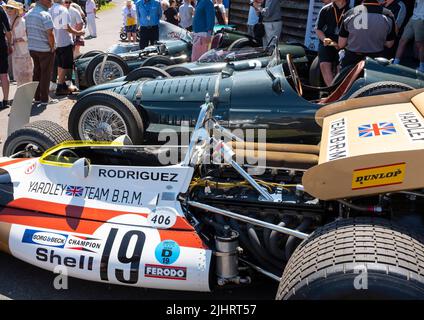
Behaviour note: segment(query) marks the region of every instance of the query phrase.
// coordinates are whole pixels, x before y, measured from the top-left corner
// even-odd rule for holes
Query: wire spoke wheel
[[[108,141],[112,141],[122,135],[128,135],[128,129],[124,119],[120,114],[108,106],[95,105],[86,109],[80,118],[78,127],[79,129],[79,136],[83,138],[83,140]]]
[[[102,69],[102,63],[100,63],[95,67],[94,71],[93,78],[95,85],[96,85],[121,77],[125,75],[125,73],[123,69],[117,62],[109,60],[107,60],[104,65],[103,70],[100,69]]]

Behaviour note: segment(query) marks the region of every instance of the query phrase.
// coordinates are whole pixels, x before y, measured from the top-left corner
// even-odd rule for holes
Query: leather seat
[[[305,170],[313,166],[318,164],[319,154],[319,146],[315,145],[287,144],[283,144],[265,143],[261,144],[249,142],[232,142],[232,147],[235,153],[236,161],[240,163],[262,166],[281,168],[287,168]]]
[[[320,104],[326,104],[338,101],[352,86],[355,81],[356,81],[363,70],[365,66],[365,60],[364,60],[362,61],[361,61],[347,74],[345,78],[335,90],[328,97],[324,98],[319,101]]]

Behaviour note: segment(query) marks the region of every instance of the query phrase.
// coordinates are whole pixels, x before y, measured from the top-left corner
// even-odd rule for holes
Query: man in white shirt
[[[85,39],[95,38],[97,37],[96,24],[96,20],[95,22],[96,16],[96,5],[94,1],[95,0],[87,0],[86,2],[85,9],[87,17],[87,25],[89,33],[89,36]]]
[[[413,15],[408,23],[405,28],[399,43],[399,46],[396,53],[396,57],[394,61],[395,64],[399,64],[402,57],[407,44],[410,40],[415,39],[415,43],[419,51],[419,56],[420,64],[417,70],[424,73],[424,0],[415,0],[415,6],[414,10]]]
[[[185,29],[189,31],[192,31],[192,27],[194,12],[195,12],[194,7],[190,4],[190,0],[184,0],[184,2],[179,8],[180,26]]]
[[[48,10],[51,16],[53,21],[55,39],[56,53],[56,60],[58,67],[58,78],[57,82],[56,95],[66,95],[71,93],[76,90],[69,88],[65,82],[67,73],[72,72],[73,64],[73,41],[72,34],[79,36],[84,34],[84,31],[78,31],[71,27],[71,18],[68,9],[63,6],[63,0],[55,0],[54,5]]]
[[[64,0],[64,7],[68,9],[70,17],[70,26],[74,29],[78,31],[82,30],[84,25],[82,17],[78,9],[75,8],[72,4],[73,4],[72,0]],[[74,35],[73,38],[74,42],[74,46],[73,53],[74,58],[80,55],[80,45],[81,41],[79,36]]]

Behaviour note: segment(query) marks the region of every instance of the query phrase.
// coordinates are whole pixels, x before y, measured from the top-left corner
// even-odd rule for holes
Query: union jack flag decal
[[[396,133],[396,130],[393,124],[394,123],[386,122],[380,122],[378,123],[368,124],[366,125],[362,125],[358,127],[359,135],[359,137],[363,138],[384,135],[390,135]]]
[[[84,194],[83,193],[84,188],[79,186],[67,186],[66,189],[66,195],[76,197],[80,197]]]

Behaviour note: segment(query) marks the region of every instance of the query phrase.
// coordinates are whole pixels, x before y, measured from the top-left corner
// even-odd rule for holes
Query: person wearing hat
[[[26,31],[25,21],[23,17],[23,4],[13,0],[9,0],[7,4],[3,6],[5,9],[9,19],[11,28],[13,53],[12,54],[13,76],[16,81],[18,86],[31,81],[33,72],[33,64],[28,47],[28,41]]]
[[[12,41],[12,35],[11,35],[9,22],[7,16],[2,7],[0,7],[0,78],[3,94],[3,101],[0,107],[2,108],[6,108],[10,107],[8,99],[9,93],[8,63],[8,55],[12,53],[13,49],[11,45]]]

